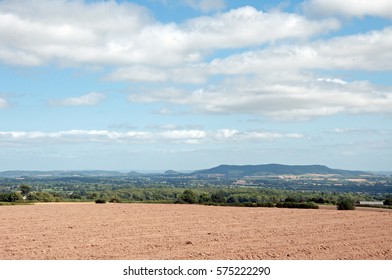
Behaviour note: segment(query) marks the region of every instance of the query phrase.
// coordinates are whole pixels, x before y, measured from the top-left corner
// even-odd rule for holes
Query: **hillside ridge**
[[[227,176],[252,176],[275,175],[282,175],[286,174],[295,175],[312,174],[333,175],[350,176],[369,175],[369,172],[359,171],[355,171],[339,169],[333,169],[328,167],[324,165],[294,165],[272,164],[250,165],[231,165],[223,164],[212,168],[196,171],[192,174],[198,175],[221,174]]]
[[[161,174],[168,176],[183,175],[209,175],[218,174],[230,177],[255,176],[276,175],[292,175],[315,174],[329,175],[352,176],[371,175],[372,173],[361,171],[355,171],[339,169],[333,169],[323,165],[290,165],[276,164],[247,165],[233,165],[223,164],[212,168],[193,171],[194,172],[185,173],[172,170],[168,170]],[[63,170],[41,171],[18,170],[0,171],[0,177],[16,178],[19,177],[92,177],[121,177],[126,176],[131,177],[140,176],[157,175],[157,173],[147,173],[143,174],[133,171],[129,172],[125,172],[102,170]]]

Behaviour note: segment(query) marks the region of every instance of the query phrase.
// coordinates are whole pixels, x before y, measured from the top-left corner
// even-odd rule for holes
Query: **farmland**
[[[315,210],[303,209],[254,208],[240,207],[221,207],[185,204],[110,204],[76,203],[48,203],[31,205],[6,206],[0,207],[0,259],[134,259],[388,259],[392,259],[392,211],[337,211],[332,207]]]

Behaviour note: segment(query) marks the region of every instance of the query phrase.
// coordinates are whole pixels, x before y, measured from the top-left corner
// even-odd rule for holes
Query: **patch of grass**
[[[360,207],[375,208],[388,209],[392,209],[392,206],[386,205],[358,205],[355,207]]]
[[[17,205],[33,205],[33,203],[31,202],[21,201],[17,201],[15,202],[0,202],[0,206],[4,206]]]

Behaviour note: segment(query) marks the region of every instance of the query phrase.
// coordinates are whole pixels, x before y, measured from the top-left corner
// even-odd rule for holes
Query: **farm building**
[[[357,201],[357,206],[381,206],[383,205],[383,201]]]

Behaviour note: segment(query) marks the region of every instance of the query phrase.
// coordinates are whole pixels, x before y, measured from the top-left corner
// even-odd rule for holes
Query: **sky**
[[[148,0],[144,1],[46,0],[0,0],[0,170],[192,170],[209,168],[221,164],[322,164],[334,168],[373,171],[392,170],[392,0],[346,0],[263,1],[249,0]]]

